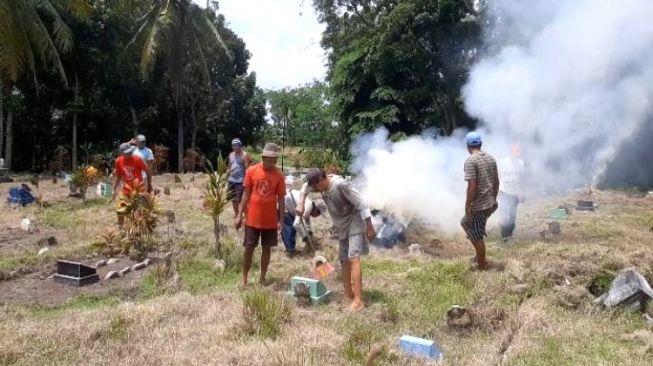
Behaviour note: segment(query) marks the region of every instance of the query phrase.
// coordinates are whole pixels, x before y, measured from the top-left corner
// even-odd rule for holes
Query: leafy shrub
[[[100,181],[101,173],[97,169],[92,166],[82,166],[77,169],[71,176],[70,185],[75,188],[79,189],[83,199],[86,200],[86,191],[88,187],[96,184]]]
[[[207,172],[208,182],[205,190],[203,206],[205,210],[209,213],[213,221],[213,227],[215,242],[216,253],[219,258],[223,259],[221,238],[220,237],[220,216],[228,206],[230,202],[228,187],[228,170],[226,161],[220,155],[217,161],[217,165],[215,171],[209,162],[209,171]]]
[[[99,240],[94,246],[101,252],[107,255],[125,254],[138,259],[144,258],[157,244],[152,237],[158,222],[158,215],[160,212],[158,206],[158,202],[155,195],[151,193],[143,193],[143,182],[136,182],[134,186],[125,185],[128,192],[129,193],[120,197],[118,213],[125,216],[125,223],[124,230],[120,232],[115,232],[111,230],[104,234],[99,236]]]
[[[343,163],[338,157],[336,153],[330,150],[326,149],[302,148],[298,154],[303,155],[305,164],[310,167],[315,167],[324,169],[331,174],[342,174]]]

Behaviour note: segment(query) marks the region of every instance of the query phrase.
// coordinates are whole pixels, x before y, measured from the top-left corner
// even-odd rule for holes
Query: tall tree
[[[328,77],[333,91],[333,103],[349,136],[383,126],[394,132],[416,133],[425,128],[437,128],[442,134],[448,134],[458,127],[471,125],[475,122],[469,118],[463,110],[460,90],[467,78],[467,72],[474,59],[476,48],[480,42],[481,28],[476,9],[471,6],[472,1],[446,0],[313,0],[320,19],[326,26],[322,41],[323,47],[329,51],[329,70]]]
[[[60,57],[60,52],[67,52],[72,46],[73,38],[70,30],[51,1],[45,0],[0,0],[0,76],[10,90],[25,73],[29,72],[38,91],[37,68],[37,63],[54,66],[58,73],[64,85],[67,85],[67,78]],[[8,168],[12,168],[13,128],[14,110],[9,109],[7,114],[5,162]],[[51,20],[52,28],[50,33],[48,22],[45,18]]]
[[[178,171],[182,173],[183,167],[184,139],[184,108],[181,96],[184,66],[191,60],[198,59],[202,65],[201,72],[205,77],[205,83],[210,86],[210,72],[205,54],[205,49],[218,45],[223,51],[225,56],[231,59],[231,55],[220,34],[208,15],[209,10],[204,10],[187,0],[154,0],[151,9],[144,17],[138,26],[138,30],[127,47],[140,44],[141,48],[140,64],[139,68],[141,76],[145,81],[151,75],[158,58],[162,56],[165,60],[177,116],[177,133]]]

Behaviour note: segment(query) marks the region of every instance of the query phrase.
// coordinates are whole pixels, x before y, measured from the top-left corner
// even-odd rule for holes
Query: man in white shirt
[[[296,253],[296,236],[298,233],[306,245],[310,245],[308,237],[313,235],[311,225],[311,218],[320,216],[322,211],[318,204],[309,198],[306,199],[306,203],[307,210],[305,210],[302,216],[296,215],[296,208],[301,199],[301,195],[300,191],[293,189],[294,180],[292,176],[288,176],[285,180],[286,187],[285,206],[285,211],[281,236],[285,246],[287,255],[292,255]]]
[[[133,154],[141,158],[145,162],[148,167],[151,175],[153,174],[154,162],[154,156],[152,150],[146,146],[146,137],[140,133],[136,138],[132,139],[129,143],[136,146],[136,148]],[[145,172],[143,172],[143,179],[145,179]]]
[[[519,145],[513,145],[511,149],[511,154],[499,160],[498,165],[499,178],[500,182],[499,209],[501,236],[504,242],[506,242],[511,239],[516,225],[516,219],[518,207],[522,193],[522,182],[525,170],[524,163],[520,158],[521,153]]]

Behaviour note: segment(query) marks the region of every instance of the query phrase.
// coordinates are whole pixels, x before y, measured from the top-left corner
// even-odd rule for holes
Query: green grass
[[[412,326],[419,336],[426,336],[437,324],[441,322],[446,311],[453,305],[463,305],[469,302],[475,294],[475,282],[465,263],[458,260],[458,262],[440,262],[426,266],[423,266],[421,270],[410,272],[404,287],[404,293],[397,297],[398,306],[405,321]]]
[[[625,340],[624,336],[644,328],[644,322],[640,313],[620,312],[611,315],[607,312],[601,312],[591,315],[582,316],[577,312],[553,307],[548,309],[548,314],[551,318],[550,323],[559,327],[548,334],[533,334],[529,336],[534,342],[533,346],[515,355],[508,364],[517,366],[562,365],[648,365],[652,364],[653,356],[650,352],[646,353],[640,352],[642,347],[639,343]]]
[[[111,319],[106,334],[107,338],[116,341],[120,341],[124,340],[128,338],[128,334],[129,320],[122,314],[115,314]]]
[[[275,295],[263,289],[257,287],[244,293],[241,297],[243,304],[243,331],[248,335],[257,336],[263,338],[276,338],[280,335],[282,325],[290,321],[292,313],[292,309],[289,304],[289,298]]]
[[[36,250],[32,252],[27,252],[7,255],[0,258],[0,277],[6,276],[11,272],[20,269],[28,269],[52,262],[58,258],[73,257],[80,254],[87,253],[91,250],[90,244],[77,244],[71,245],[51,247],[49,251],[39,256],[37,254]]]
[[[374,343],[382,344],[386,343],[388,337],[393,337],[382,324],[376,324],[372,321],[366,320],[362,320],[356,317],[351,317],[344,322],[343,333],[346,334],[346,339],[340,348],[340,352],[343,357],[350,362],[357,365],[364,364],[371,348]],[[375,365],[392,365],[397,364],[397,359],[388,353],[384,346],[380,356],[375,363]]]
[[[179,274],[183,283],[192,294],[204,293],[210,290],[221,289],[236,289],[238,284],[239,273],[235,271],[226,271],[222,273],[213,270],[213,261],[209,259],[191,258],[180,263],[178,267]]]
[[[509,364],[518,366],[525,365],[532,366],[565,365],[573,366],[580,365],[607,365],[626,364],[619,361],[619,350],[624,348],[624,342],[605,337],[603,338],[587,335],[587,336],[575,338],[560,338],[551,336],[541,337],[538,341],[538,345],[533,349],[517,355]]]
[[[587,238],[602,239],[612,239],[616,237],[621,237],[625,236],[624,232],[618,227],[616,223],[608,220],[600,220],[594,219],[581,226],[584,233]]]
[[[189,258],[180,262],[177,267],[177,271],[183,284],[191,294],[201,294],[216,290],[236,290],[240,276],[239,272],[232,268],[224,272],[216,272],[213,268],[213,260],[206,258]],[[155,271],[150,271],[144,278],[141,287],[141,298],[148,299],[163,294],[166,290],[157,286],[157,276]]]
[[[30,315],[36,317],[50,318],[58,316],[70,310],[91,310],[120,304],[123,300],[121,297],[114,294],[109,294],[100,296],[92,295],[80,295],[72,298],[63,304],[55,306],[50,306],[34,305],[24,306],[23,308],[27,310]]]
[[[369,275],[374,276],[381,274],[394,273],[404,273],[408,271],[412,268],[418,268],[422,265],[412,261],[382,260],[371,259],[363,262],[363,270],[365,275]]]
[[[58,229],[69,229],[81,226],[85,224],[84,217],[98,208],[106,205],[106,199],[100,198],[92,198],[94,199],[89,199],[85,202],[81,201],[69,201],[56,203],[42,211],[40,215],[40,220],[46,225]]]

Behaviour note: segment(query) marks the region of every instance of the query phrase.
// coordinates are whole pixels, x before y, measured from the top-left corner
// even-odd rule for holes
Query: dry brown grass
[[[37,308],[14,302],[0,306],[0,364],[115,364],[314,365],[320,364],[347,365],[360,364],[375,341],[385,349],[378,360],[378,365],[423,365],[427,362],[403,356],[396,343],[403,333],[431,338],[442,348],[447,365],[647,365],[653,363],[652,347],[641,315],[606,311],[593,307],[584,287],[599,274],[616,273],[625,267],[635,267],[650,280],[653,276],[652,198],[629,198],[620,193],[594,192],[594,198],[602,205],[596,213],[573,213],[562,225],[562,235],[543,238],[538,233],[546,227],[548,209],[563,204],[573,204],[584,192],[574,192],[563,198],[533,199],[522,207],[516,241],[509,245],[497,244],[495,227],[488,240],[489,254],[505,269],[483,273],[467,271],[467,258],[473,254],[463,236],[443,236],[418,227],[408,239],[422,245],[425,254],[419,257],[410,256],[406,248],[375,250],[364,261],[365,298],[369,308],[358,314],[347,313],[343,292],[335,274],[324,282],[333,292],[332,302],[318,307],[294,307],[288,321],[279,322],[279,334],[272,339],[243,332],[243,302],[237,286],[239,273],[234,267],[220,274],[212,270],[212,222],[200,208],[204,178],[198,173],[193,183],[188,175],[182,176],[182,183],[174,183],[172,176],[154,177],[156,187],[170,186],[172,194],[160,196],[162,210],[174,210],[177,222],[157,228],[157,236],[173,251],[180,284],[158,292],[153,272],[144,277],[142,296],[77,299],[53,308]],[[45,182],[41,189],[53,206],[42,210],[32,207],[16,210],[2,209],[0,228],[16,227],[24,215],[34,217],[44,230],[58,231],[66,240],[47,255],[36,259],[33,254],[15,250],[0,258],[0,269],[51,265],[56,257],[81,257],[90,254],[89,241],[114,221],[113,209],[94,202],[87,206],[67,202],[65,188]],[[278,251],[274,251],[269,274],[273,284],[266,290],[278,298],[285,296],[291,276],[309,274],[309,257],[288,259]],[[458,329],[447,326],[443,311],[458,302],[474,313],[474,324]],[[335,243],[325,236],[329,221],[318,218],[316,232],[323,244],[320,253],[330,258],[336,258]],[[233,213],[229,210],[223,219],[229,229],[228,237],[238,247],[240,234],[232,229]],[[4,192],[9,185],[0,185]]]

